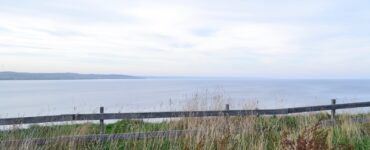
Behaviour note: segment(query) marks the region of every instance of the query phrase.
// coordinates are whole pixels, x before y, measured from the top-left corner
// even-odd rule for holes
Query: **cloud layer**
[[[330,78],[334,77],[357,78],[369,77],[370,73],[368,67],[370,63],[370,11],[365,7],[368,2],[348,3],[344,1],[229,1],[90,1],[74,1],[70,0],[52,1],[0,1],[0,70],[28,71],[33,72],[71,72],[94,73],[119,73],[141,75],[228,76],[267,77],[307,77]]]

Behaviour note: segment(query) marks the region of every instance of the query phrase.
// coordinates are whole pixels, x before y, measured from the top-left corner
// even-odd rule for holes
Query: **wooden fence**
[[[331,105],[325,105],[302,107],[287,108],[277,109],[266,109],[244,110],[230,110],[228,103],[225,110],[205,111],[184,111],[162,112],[154,112],[132,113],[104,113],[104,109],[102,106],[100,109],[100,113],[92,114],[68,114],[60,115],[42,116],[30,117],[8,118],[0,118],[0,125],[28,124],[37,123],[57,122],[74,121],[95,120],[99,120],[101,125],[103,125],[105,120],[135,119],[165,118],[191,117],[203,117],[226,116],[238,116],[261,115],[280,115],[296,113],[308,112],[323,111],[330,110],[333,119],[335,115],[335,111],[339,109],[343,109],[365,107],[370,107],[370,102],[362,102],[341,104],[337,104],[334,98]]]
[[[104,108],[100,107],[100,113],[96,114],[71,114],[47,116],[26,117],[12,118],[0,118],[0,125],[28,124],[33,123],[61,122],[68,121],[100,120],[100,135],[69,136],[65,137],[59,137],[48,139],[33,139],[9,141],[0,141],[0,144],[13,144],[17,142],[32,142],[38,144],[42,144],[59,140],[73,140],[89,142],[90,141],[101,141],[123,139],[132,139],[155,138],[177,137],[185,134],[186,133],[197,133],[194,131],[162,131],[156,132],[136,133],[114,134],[104,134],[104,120],[131,119],[167,118],[186,117],[203,117],[226,116],[241,116],[258,115],[256,116],[265,115],[282,115],[286,114],[307,112],[324,111],[331,110],[331,120],[322,121],[322,124],[327,125],[332,125],[336,123],[334,119],[336,110],[341,109],[355,108],[366,107],[370,107],[370,102],[363,102],[340,104],[336,104],[336,100],[333,98],[331,105],[322,105],[316,106],[300,107],[277,109],[266,109],[244,110],[230,110],[229,105],[226,103],[225,110],[215,111],[185,111],[163,112],[128,113],[104,113]],[[357,119],[352,119],[351,122],[369,122],[370,120],[366,118],[361,118]]]

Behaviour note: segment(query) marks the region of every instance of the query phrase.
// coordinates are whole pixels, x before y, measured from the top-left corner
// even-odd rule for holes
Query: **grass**
[[[250,117],[223,117],[201,118],[185,118],[174,121],[167,121],[155,123],[151,123],[138,120],[123,120],[110,124],[106,125],[106,133],[123,133],[153,131],[182,130],[196,129],[201,131],[194,136],[188,135],[180,138],[168,139],[146,139],[137,141],[131,140],[122,140],[99,143],[64,142],[62,141],[50,144],[38,146],[27,143],[19,145],[12,145],[7,149],[295,149],[299,150],[314,149],[370,149],[370,124],[353,124],[347,121],[353,115],[339,115],[336,119],[341,122],[338,126],[321,126],[317,123],[323,119],[330,119],[329,115],[324,113],[318,114],[308,114],[292,116]],[[99,134],[99,125],[91,123],[85,123],[81,124],[57,125],[42,126],[34,125],[25,129],[14,128],[10,130],[0,132],[0,140],[9,140],[33,138],[46,138],[70,135],[76,135]]]
[[[92,142],[88,143],[79,141],[58,141],[43,145],[35,145],[31,143],[14,144],[0,149],[94,149],[98,150],[103,149],[172,149],[196,150],[233,149],[274,150],[276,149],[289,150],[341,149],[346,150],[350,149],[366,150],[370,149],[370,123],[352,123],[349,121],[351,117],[370,117],[370,114],[343,114],[337,115],[335,119],[340,123],[334,126],[322,126],[318,123],[322,120],[330,119],[330,115],[324,112],[320,113],[308,113],[296,115],[282,116],[270,116],[220,117],[183,118],[151,123],[140,120],[122,120],[105,126],[106,133],[121,133],[176,130],[198,130],[195,135],[191,134],[176,138],[164,139],[120,140],[105,142]],[[12,129],[0,131],[0,140],[16,140],[34,138],[48,138],[62,136],[99,134],[99,124],[86,122],[77,124],[68,123],[61,125],[54,124],[42,125],[34,125],[23,129],[13,125]],[[213,96],[195,95],[192,101],[186,106],[185,110],[204,110],[211,109],[215,110],[220,109],[224,106],[222,102],[223,96]],[[204,108],[204,98],[217,102],[217,105],[208,105]]]

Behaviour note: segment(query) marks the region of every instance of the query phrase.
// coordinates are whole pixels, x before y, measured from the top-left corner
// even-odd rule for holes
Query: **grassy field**
[[[46,145],[38,146],[27,143],[9,146],[5,149],[190,149],[261,149],[296,149],[300,150],[311,149],[362,149],[366,150],[370,149],[370,124],[353,124],[347,120],[351,117],[364,117],[369,116],[364,114],[355,116],[342,114],[336,118],[340,123],[335,126],[322,126],[317,123],[321,120],[330,119],[329,115],[325,113],[318,113],[316,114],[305,114],[290,116],[252,117],[224,117],[202,118],[183,118],[179,120],[166,121],[155,123],[150,123],[138,120],[124,120],[114,123],[106,125],[106,133],[122,133],[152,131],[181,130],[191,130],[195,129],[200,130],[196,135],[187,135],[183,137],[170,139],[146,139],[137,141],[131,140],[123,140],[100,143],[85,143],[77,141],[72,142],[58,141],[54,143]],[[99,134],[99,125],[92,123],[85,123],[81,124],[50,125],[44,126],[34,125],[22,130],[14,126],[12,130],[2,131],[0,134],[0,140],[11,140],[31,138],[45,138],[69,135],[76,135]]]
[[[279,149],[288,150],[306,150],[329,149],[338,149],[349,150],[353,149],[364,150],[370,150],[370,123],[355,123],[349,122],[350,118],[356,117],[369,118],[370,114],[365,113],[359,114],[351,114],[341,113],[335,117],[338,123],[336,126],[323,126],[319,124],[320,121],[330,119],[330,115],[326,112],[319,113],[304,113],[295,115],[283,116],[269,116],[223,117],[183,118],[172,119],[160,122],[151,123],[140,120],[122,120],[105,126],[105,133],[124,133],[154,131],[185,130],[198,130],[195,134],[190,134],[176,138],[170,138],[134,140],[120,140],[104,142],[58,141],[43,145],[35,145],[31,143],[13,144],[6,147],[0,147],[0,149],[92,149],[98,150],[103,149],[136,149],[140,150],[145,149],[198,150],[232,149],[271,150]],[[96,123],[87,122],[77,124],[75,123],[38,125],[33,125],[27,128],[21,128],[14,126],[0,132],[0,140],[16,140],[34,138],[48,138],[64,136],[99,134],[100,126]],[[226,98],[221,92],[216,92],[216,94],[195,94],[184,107],[183,110],[220,110],[224,109]],[[255,109],[255,103],[245,105],[244,109]]]

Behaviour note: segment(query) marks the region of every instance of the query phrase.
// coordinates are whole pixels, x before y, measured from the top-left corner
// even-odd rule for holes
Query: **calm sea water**
[[[98,112],[99,106],[104,106],[107,112],[132,112],[155,111],[181,110],[196,93],[204,97],[211,97],[215,95],[223,94],[226,103],[230,104],[231,109],[241,109],[243,104],[249,104],[258,101],[257,108],[278,108],[294,106],[301,106],[325,104],[329,104],[331,98],[337,98],[337,103],[366,101],[370,100],[370,80],[258,80],[236,79],[214,79],[210,80],[198,79],[137,79],[135,80],[75,80],[53,81],[0,81],[0,117],[26,116],[69,113],[87,113]]]

